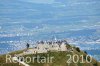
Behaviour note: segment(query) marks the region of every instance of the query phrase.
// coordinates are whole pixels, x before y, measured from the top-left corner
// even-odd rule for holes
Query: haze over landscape
[[[52,37],[56,35],[57,39],[67,39],[70,44],[73,44],[79,47],[83,50],[86,50],[89,54],[93,56],[98,60],[100,61],[100,6],[100,0],[0,0],[0,54],[4,54],[12,51],[19,50],[25,48],[26,43],[34,44],[35,41],[44,40],[52,40]]]

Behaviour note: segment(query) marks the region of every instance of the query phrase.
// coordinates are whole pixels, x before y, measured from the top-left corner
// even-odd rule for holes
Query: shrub
[[[78,46],[76,49],[79,53],[80,51],[79,47]]]

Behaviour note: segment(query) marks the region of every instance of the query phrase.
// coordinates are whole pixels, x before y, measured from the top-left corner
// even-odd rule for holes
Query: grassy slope
[[[30,56],[28,57],[33,57],[38,55],[42,57],[45,56],[46,58],[48,53],[50,56],[54,56],[53,63],[37,63],[35,60],[35,63],[31,63],[33,62],[29,63],[30,66],[68,66],[68,62],[67,64],[66,61],[66,59],[67,61],[69,57],[65,55],[71,54],[69,55],[75,55],[76,54],[80,56],[80,55],[84,55],[84,57],[86,56],[88,54],[86,54],[82,51],[79,52],[74,48],[73,54],[72,52],[51,52],[39,54],[31,55],[27,55],[23,57],[25,57]],[[85,63],[80,63],[81,59],[78,63],[74,63],[72,62],[69,66],[100,66],[100,62],[99,64],[94,58],[91,63],[86,63],[86,62],[85,57],[84,59],[84,61]],[[0,66],[23,66],[21,65],[17,64],[19,63],[14,64],[16,63],[6,63],[5,57],[6,59],[5,55],[1,55],[3,56],[0,56],[0,63],[1,65]],[[23,49],[22,51],[18,51],[10,53],[13,57],[14,54],[17,54],[22,53]],[[69,48],[71,48],[70,45]]]
[[[67,61],[69,57],[65,56],[69,54],[74,55],[76,54],[80,55],[84,54],[85,57],[86,54],[82,52],[80,52],[80,53],[76,51],[73,51],[76,53],[66,52],[49,52],[46,54],[36,54],[42,57],[45,56],[45,58],[48,53],[50,56],[54,56],[53,63],[43,63],[45,64],[39,63],[34,62],[36,63],[29,63],[30,66],[34,66],[32,65],[37,66],[68,66],[68,63],[66,63],[66,59]],[[86,63],[85,59],[84,60],[85,63],[80,63],[81,59],[78,63],[73,63],[73,62],[69,65],[72,66],[96,66],[94,65],[99,66],[100,66],[100,65],[98,65],[97,61],[93,59],[94,60],[90,63]],[[31,57],[35,55],[27,55]]]
[[[0,66],[23,66],[18,64],[20,63],[6,63],[6,55],[2,55],[1,57],[0,55]],[[12,54],[12,57],[15,53],[16,54],[22,53],[23,49],[22,51],[18,51],[10,53],[11,56]]]

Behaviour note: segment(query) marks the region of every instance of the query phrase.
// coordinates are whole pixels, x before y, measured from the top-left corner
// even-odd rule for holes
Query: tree
[[[76,47],[76,49],[79,53],[80,51],[79,47]]]
[[[27,46],[27,49],[31,46],[27,43],[26,48]]]
[[[84,51],[85,54],[88,54],[86,53],[88,52]]]

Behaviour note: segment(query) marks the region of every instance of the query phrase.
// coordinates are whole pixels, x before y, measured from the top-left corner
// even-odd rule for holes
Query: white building
[[[62,43],[60,46],[60,51],[67,51],[67,48],[65,43]]]

